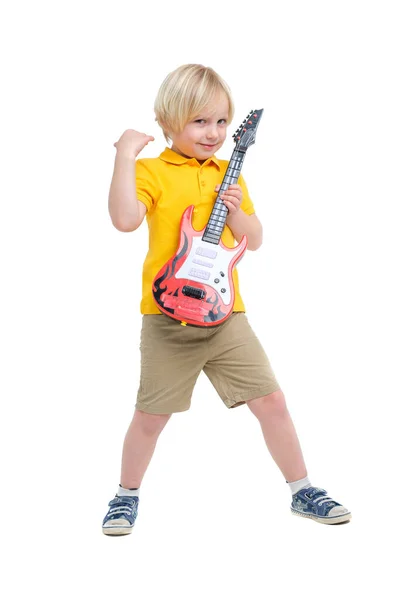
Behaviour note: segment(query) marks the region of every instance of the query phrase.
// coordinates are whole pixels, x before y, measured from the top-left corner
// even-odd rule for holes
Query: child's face
[[[173,143],[171,149],[183,156],[189,157],[193,157],[202,162],[219,150],[226,138],[227,123],[229,108],[228,100],[225,94],[221,92],[203,111],[192,120],[186,124],[182,132],[178,134],[172,133],[170,135]]]

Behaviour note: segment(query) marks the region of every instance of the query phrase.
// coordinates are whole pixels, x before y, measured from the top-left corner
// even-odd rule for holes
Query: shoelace
[[[333,500],[331,497],[327,496],[321,496],[315,501],[314,502],[318,504],[320,507],[323,504],[327,502],[332,502]]]
[[[318,506],[322,506],[322,504],[329,502],[334,502],[332,498],[327,495],[322,496],[318,496],[316,499],[312,499],[306,494],[305,494],[307,498],[313,502],[314,503],[320,505]]]
[[[132,514],[133,510],[133,506],[129,504],[125,503],[126,504],[120,504],[114,508],[110,508],[109,513],[110,517],[111,515],[120,514],[120,513],[125,514],[129,516]]]
[[[113,513],[113,515],[121,513],[126,514],[129,516],[130,516],[132,512],[132,508],[126,507],[116,507],[118,508],[114,508],[109,511],[110,517]]]

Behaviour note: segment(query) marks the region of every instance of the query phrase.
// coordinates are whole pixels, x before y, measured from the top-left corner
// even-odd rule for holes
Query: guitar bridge
[[[190,286],[186,285],[188,286],[183,286],[182,290],[182,294],[189,297],[197,299],[202,300],[205,296],[206,295],[204,290]]]

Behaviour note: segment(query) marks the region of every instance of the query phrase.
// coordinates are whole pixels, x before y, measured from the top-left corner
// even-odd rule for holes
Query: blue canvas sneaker
[[[308,487],[300,490],[292,496],[291,512],[296,515],[312,519],[320,523],[329,524],[335,524],[345,522],[351,520],[351,513],[343,506],[329,497],[324,489],[313,487]]]
[[[109,509],[103,521],[102,530],[105,535],[125,535],[131,533],[136,519],[138,510],[139,498],[135,496],[115,496],[109,503]]]

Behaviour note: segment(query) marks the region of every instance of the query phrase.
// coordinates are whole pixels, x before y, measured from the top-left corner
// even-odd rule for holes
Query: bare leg
[[[125,488],[139,488],[143,478],[154,452],[157,441],[160,434],[171,416],[170,414],[152,415],[136,409],[131,423],[129,427],[124,440],[120,483]]]
[[[296,481],[307,476],[307,472],[298,438],[294,426],[287,408],[284,396],[282,392],[279,390],[268,395],[247,402],[248,407],[259,420],[265,441],[272,457],[288,482]]]

